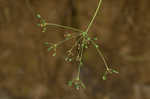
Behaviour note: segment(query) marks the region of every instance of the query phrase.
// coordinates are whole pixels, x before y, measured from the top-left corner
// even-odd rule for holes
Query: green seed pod
[[[84,47],[84,43],[80,46]]]
[[[44,42],[44,45],[49,45],[49,43],[48,42]]]
[[[80,86],[79,85],[75,85],[76,90],[79,90],[80,88]]]
[[[56,53],[53,53],[52,56],[56,56]]]
[[[87,40],[91,40],[90,36],[89,38],[88,36]]]
[[[98,46],[100,45],[95,45],[96,48],[100,47]]]
[[[42,30],[42,32],[46,32],[47,29],[44,27]]]
[[[68,61],[71,62],[72,60],[70,57]]]
[[[81,81],[80,80],[81,86],[82,88],[86,88],[85,84]]]
[[[104,80],[108,79],[107,78],[106,75],[103,75],[102,78]]]
[[[41,24],[37,24],[38,27],[41,27]]]
[[[48,52],[53,48],[51,47],[49,47],[48,50]]]
[[[72,86],[73,81],[72,83],[72,81],[68,81],[68,86]]]
[[[68,61],[68,57],[67,58],[66,56],[65,61]]]
[[[94,37],[93,40],[95,40],[95,41],[99,39],[96,37]]]
[[[71,34],[65,34],[64,37],[71,37]]]
[[[80,66],[84,65],[83,64],[82,60],[81,62],[80,60]]]
[[[40,19],[41,18],[40,14],[37,14],[36,17]]]
[[[112,72],[118,74],[119,72],[113,69],[112,68]]]
[[[88,48],[87,44],[85,47],[86,48]]]
[[[106,80],[107,78],[107,70],[102,77],[103,80]]]

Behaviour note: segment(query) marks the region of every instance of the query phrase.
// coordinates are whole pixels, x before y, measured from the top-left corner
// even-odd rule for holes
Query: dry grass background
[[[56,57],[52,57],[47,51],[43,44],[46,41],[58,41],[63,39],[63,34],[71,31],[62,30],[52,27],[50,27],[46,33],[42,33],[36,25],[38,21],[35,17],[31,6],[49,21],[49,22],[72,26],[78,28],[85,29],[95,10],[98,2],[98,0],[0,0],[0,99],[150,99],[150,59],[150,19],[149,7],[150,1],[148,0],[103,0],[101,11],[96,18],[96,20],[90,31],[92,35],[97,35],[100,39],[99,43],[100,43],[102,50],[106,56],[109,64],[120,71],[120,75],[109,76],[108,81],[102,81],[101,77],[104,70],[104,66],[102,62],[96,54],[94,49],[90,48],[85,55],[86,57],[84,65],[81,71],[81,78],[86,84],[87,88],[79,91],[70,88],[66,85],[67,81],[71,79],[76,72],[77,64],[67,64],[63,60],[65,55],[65,51],[69,45],[64,45],[59,49]]]

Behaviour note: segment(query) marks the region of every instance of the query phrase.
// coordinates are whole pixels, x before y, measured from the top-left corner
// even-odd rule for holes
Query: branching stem
[[[96,49],[98,53],[102,59],[106,68],[107,71],[109,71],[109,67],[103,54],[100,49],[95,46],[96,45],[94,41],[92,39],[91,41],[93,45]]]
[[[71,27],[62,25],[51,23],[47,23],[47,27],[48,25],[53,26],[54,26],[66,29],[73,30],[73,31],[80,32],[80,33],[83,32],[82,30]]]
[[[94,14],[92,19],[89,24],[85,32],[88,33],[88,32],[94,21],[95,17],[96,17],[99,10],[101,6],[102,2],[102,0],[99,0],[98,6]]]

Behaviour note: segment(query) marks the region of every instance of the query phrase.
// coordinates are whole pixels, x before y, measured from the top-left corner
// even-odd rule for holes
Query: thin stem
[[[82,39],[82,35],[75,43],[70,50],[71,52],[75,47],[76,45],[77,47],[78,42]]]
[[[94,14],[92,19],[89,24],[85,32],[88,33],[88,32],[94,21],[95,17],[96,17],[99,10],[101,6],[102,0],[99,0],[98,6]]]
[[[82,64],[82,60],[83,54],[84,46],[82,46],[83,43],[84,45],[83,41],[84,43],[84,37],[83,40],[81,44],[81,49],[80,54],[79,52],[80,56],[80,62],[78,66],[78,71],[77,78],[80,79],[80,71]]]
[[[70,38],[64,40],[57,43],[56,42],[57,46],[60,45],[65,42],[72,39],[77,37],[81,35],[81,34],[74,36]]]
[[[66,29],[72,30],[78,32],[84,32],[82,30],[71,27],[62,25],[51,23],[47,23],[47,25],[54,26]]]
[[[77,80],[80,80],[80,69],[81,67],[79,63],[78,69]]]
[[[109,71],[109,67],[103,54],[100,49],[96,47],[96,43],[92,40],[91,41],[93,45],[96,49],[98,53],[102,59],[106,68],[107,71]]]

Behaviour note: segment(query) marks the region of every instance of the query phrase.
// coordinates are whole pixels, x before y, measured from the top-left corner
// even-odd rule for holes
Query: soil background
[[[104,81],[101,78],[105,69],[102,61],[93,48],[89,48],[85,53],[84,67],[81,70],[81,80],[86,84],[86,89],[76,90],[67,86],[67,81],[71,80],[75,75],[77,71],[77,65],[74,63],[65,63],[64,58],[67,50],[70,43],[62,45],[57,51],[57,56],[53,57],[51,52],[47,52],[47,48],[42,44],[47,41],[56,42],[64,39],[63,35],[71,31],[61,29],[54,27],[49,27],[47,32],[42,33],[40,28],[35,25],[39,22],[35,15],[38,11],[48,22],[71,26],[85,30],[97,6],[98,0],[0,0],[0,99],[150,99],[150,53],[150,12],[150,0],[103,0],[100,13],[99,12],[93,25],[89,32],[94,35],[99,37],[99,42],[101,49],[106,57],[106,59],[111,67],[116,69],[120,72],[119,75],[112,75],[108,76],[108,80]]]

